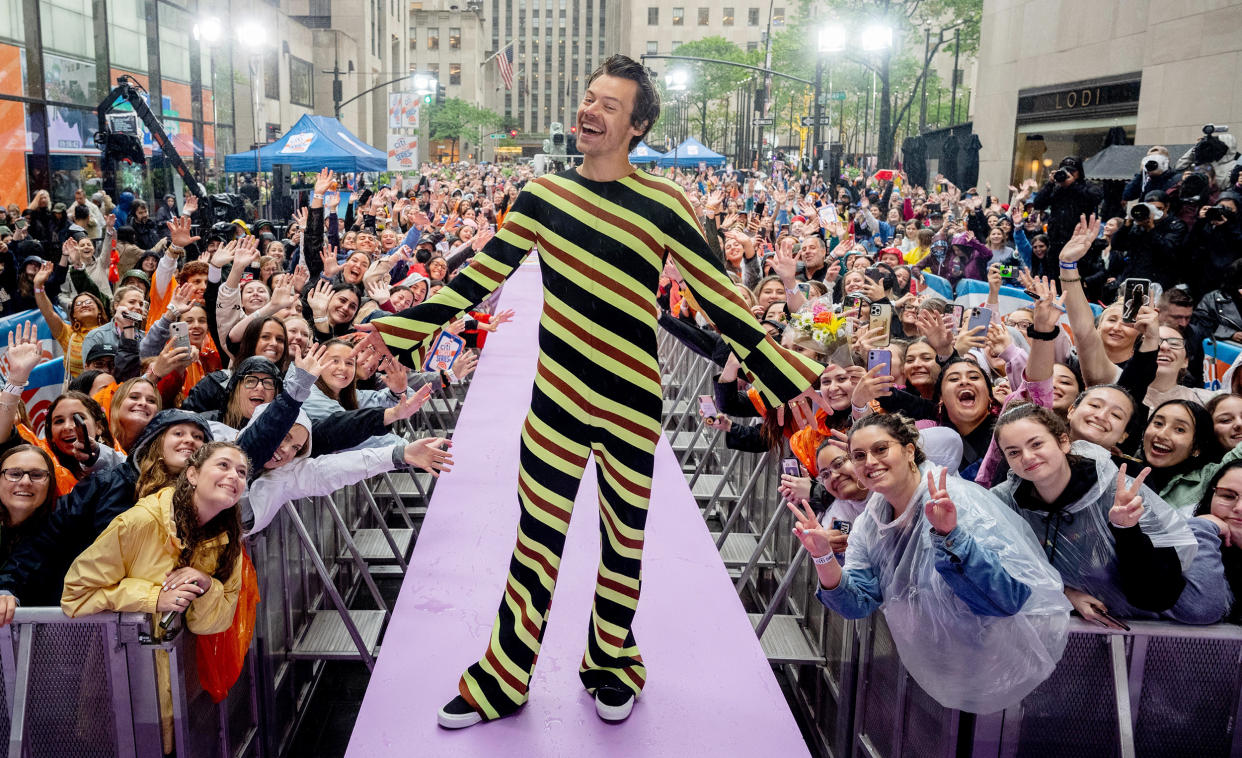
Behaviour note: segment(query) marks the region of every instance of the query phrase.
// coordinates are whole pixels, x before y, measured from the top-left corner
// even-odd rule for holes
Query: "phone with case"
[[[891,334],[892,308],[890,304],[883,303],[870,305],[870,317],[867,331],[874,331],[882,327],[883,331],[882,336],[877,339],[874,344],[878,347],[888,347]]]
[[[1151,281],[1146,279],[1126,279],[1122,286],[1123,300],[1122,321],[1128,323],[1134,323],[1142,306],[1148,304],[1151,285]]]
[[[887,349],[871,349],[868,354],[867,368],[868,372],[877,366],[884,366],[879,375],[884,376],[891,375],[891,351]]]
[[[700,395],[698,400],[700,413],[705,418],[714,418],[720,414],[712,396],[708,395]]]
[[[988,326],[991,323],[993,315],[991,309],[982,306],[972,307],[970,317],[967,326],[967,331],[975,329],[982,326],[985,334]]]
[[[801,477],[801,470],[799,461],[795,458],[786,458],[782,460],[781,465],[782,474],[786,474],[795,477]]]
[[[956,335],[962,326],[965,315],[965,309],[963,305],[959,304],[952,304],[950,312],[951,314],[951,327],[954,334]]]

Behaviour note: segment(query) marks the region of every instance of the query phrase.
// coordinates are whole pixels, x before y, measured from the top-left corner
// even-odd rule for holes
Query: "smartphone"
[[[19,230],[23,230],[27,228],[28,224],[28,219],[20,218],[15,221],[15,229]]]
[[[719,415],[719,412],[712,396],[708,395],[699,395],[699,406],[700,412],[704,418],[713,418]]]
[[[188,333],[188,324],[185,322],[174,322],[169,329],[171,338],[176,348],[190,348],[190,343]]]
[[[795,458],[783,458],[781,464],[781,468],[782,474],[785,474],[796,477],[801,477],[801,470],[799,461]]]
[[[81,446],[81,449],[85,452],[90,452],[90,445],[89,443],[90,437],[86,427],[86,418],[80,413],[72,413],[72,419],[75,427],[76,437],[75,445]]]
[[[992,319],[993,314],[989,308],[980,306],[971,308],[971,314],[966,328],[968,331],[979,327],[983,327],[985,332]]]
[[[888,304],[883,303],[870,305],[870,318],[868,326],[868,331],[873,331],[880,327],[883,327],[883,334],[875,343],[877,347],[888,347],[891,334],[892,307]]]
[[[1099,605],[1091,604],[1094,611],[1106,619],[1112,622],[1126,631],[1131,631],[1131,629],[1126,623],[1112,615],[1103,607]]]
[[[843,534],[849,535],[851,527],[851,522],[841,519],[837,519],[833,518],[831,522],[831,529],[839,531]]]
[[[1134,323],[1141,307],[1147,304],[1151,285],[1150,280],[1142,279],[1127,279],[1122,283],[1123,303],[1122,320],[1127,323]]]
[[[1005,266],[1003,265],[998,268],[1001,278],[1012,278],[1016,276],[1016,266]]]
[[[883,274],[882,270],[877,267],[869,267],[865,269],[864,273],[867,278],[874,282],[880,282],[882,278]]]
[[[142,325],[145,321],[145,314],[139,311],[125,309],[121,309],[120,314],[123,318],[127,319],[136,325]]]
[[[950,311],[952,319],[952,329],[955,334],[958,332],[963,322],[965,309],[963,305],[959,304],[953,304]]]
[[[868,372],[877,366],[884,366],[879,375],[891,375],[891,351],[886,349],[871,349],[868,354],[867,368]]]

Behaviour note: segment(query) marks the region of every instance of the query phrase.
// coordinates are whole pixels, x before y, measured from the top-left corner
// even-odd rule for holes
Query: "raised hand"
[[[191,307],[196,300],[195,296],[197,288],[193,283],[186,282],[178,285],[178,287],[174,290],[169,302],[169,310],[175,310],[178,314],[183,313]]]
[[[408,419],[422,407],[430,396],[432,389],[430,384],[421,387],[413,393],[405,397],[395,405],[385,410],[383,419],[385,426],[390,426],[400,420]]]
[[[861,408],[867,407],[869,403],[879,397],[886,397],[891,395],[894,378],[890,375],[886,374],[884,365],[877,365],[870,369],[857,383],[852,391],[851,402],[854,407]]]
[[[482,250],[485,245],[495,236],[495,232],[489,227],[478,232],[471,240],[471,247],[476,252]]]
[[[337,261],[338,248],[325,243],[320,254],[323,268],[323,272],[322,276],[330,279],[336,276],[342,268],[341,264]]]
[[[201,238],[196,235],[191,235],[192,220],[186,216],[182,216],[165,223],[169,231],[169,240],[172,245],[184,249]]]
[[[261,252],[259,248],[259,237],[247,236],[239,240],[234,255],[234,268],[243,270],[251,265],[261,257]]]
[[[8,334],[8,348],[7,353],[8,369],[7,380],[9,384],[20,385],[26,384],[32,371],[42,360],[42,348],[38,337],[36,325],[30,321],[25,321]]]
[[[221,269],[232,261],[239,242],[233,239],[218,247],[209,260],[209,265],[217,269]]]
[[[1055,289],[1047,277],[1032,278],[1030,288],[1038,297],[1033,310],[1033,323],[1036,330],[1045,332],[1050,331],[1057,325],[1064,311],[1063,303],[1064,295],[1057,296]]]
[[[1109,512],[1109,520],[1112,525],[1118,528],[1129,528],[1138,524],[1144,512],[1144,508],[1141,490],[1143,482],[1151,471],[1151,467],[1145,467],[1139,475],[1128,485],[1126,481],[1126,464],[1122,463],[1117,476],[1116,489],[1114,503]]]
[[[44,288],[55,268],[54,264],[49,261],[43,262],[34,277],[33,282],[34,287],[40,289]]]
[[[477,368],[479,357],[478,352],[473,350],[466,350],[457,360],[453,366],[453,373],[459,380],[463,380]]]
[[[1072,236],[1059,253],[1060,260],[1067,263],[1079,261],[1089,250],[1092,243],[1098,238],[1101,225],[1098,218],[1093,214],[1089,217],[1081,216]]]
[[[318,174],[315,180],[313,194],[324,195],[331,187],[332,182],[335,178],[335,173],[327,168],[323,168]]]
[[[363,355],[372,352],[378,353],[381,362],[386,358],[393,359],[392,355],[374,324],[370,323],[355,324],[355,332],[347,338],[355,341],[355,345],[350,357],[357,361]]]
[[[311,309],[313,316],[317,318],[327,315],[327,308],[333,293],[332,286],[328,281],[320,280],[307,297],[307,302]]]
[[[182,214],[188,216],[192,215],[198,211],[199,203],[198,197],[195,194],[191,193],[187,195],[182,207]]]
[[[944,356],[950,354],[953,348],[953,335],[941,314],[928,310],[919,310],[916,323],[919,333],[927,339],[929,345],[935,349],[938,355]]]
[[[988,325],[986,337],[989,351],[993,356],[1000,356],[1013,342],[1012,338],[1005,326],[995,323]]]
[[[420,468],[438,478],[440,472],[449,472],[453,459],[448,449],[452,446],[451,440],[435,437],[431,437],[418,440],[407,445],[404,452],[404,459],[407,464]]]
[[[293,288],[297,292],[301,292],[305,287],[310,277],[310,273],[308,267],[303,263],[299,263],[295,268],[292,277]]]
[[[269,307],[273,313],[279,313],[298,304],[298,296],[294,286],[294,277],[290,275],[280,275],[273,278],[273,287],[271,297],[269,301]]]
[[[501,325],[510,321],[514,318],[515,311],[510,309],[499,312],[493,315],[489,323],[486,324],[480,323],[480,328],[490,332],[495,332]]]
[[[810,555],[814,558],[819,558],[833,553],[832,538],[828,531],[823,528],[808,501],[804,499],[801,503],[787,502],[787,506],[793,515],[795,520],[793,532]]]
[[[304,207],[294,212],[292,219],[293,223],[297,224],[304,232],[307,227],[309,215],[308,208]]]
[[[781,278],[782,282],[791,282],[795,279],[797,260],[792,251],[793,241],[791,237],[785,237],[774,252],[771,261],[773,272]]]
[[[408,386],[408,368],[392,357],[382,357],[378,365],[383,372],[383,381],[392,393],[399,396],[404,396]]]
[[[941,535],[948,535],[957,525],[956,507],[952,501],[947,490],[947,481],[948,469],[942,469],[940,474],[939,483],[934,479],[934,472],[929,471],[927,475],[929,498],[925,506],[925,514],[929,523],[936,532]]]
[[[296,367],[317,378],[321,375],[327,364],[326,355],[328,348],[323,344],[312,343],[303,355],[300,345],[290,345],[290,352],[293,357],[293,362]]]
[[[988,343],[986,332],[987,327],[982,326],[979,326],[960,332],[954,344],[954,348],[959,355],[964,355],[973,349],[986,347]]]
[[[364,279],[364,284],[367,296],[376,302],[382,304],[389,301],[391,288],[388,283],[380,279],[372,279],[368,280]]]

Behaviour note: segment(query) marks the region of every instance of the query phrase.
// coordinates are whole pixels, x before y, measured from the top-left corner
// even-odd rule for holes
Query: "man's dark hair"
[[[1195,302],[1190,292],[1180,287],[1173,287],[1163,292],[1157,305],[1161,306],[1194,307]]]
[[[643,65],[629,57],[621,54],[614,54],[603,62],[589,77],[587,87],[600,76],[607,75],[634,81],[637,86],[637,93],[631,115],[631,124],[636,128],[642,129],[642,134],[631,138],[629,148],[634,149],[654,125],[660,115],[660,102],[659,95]]]

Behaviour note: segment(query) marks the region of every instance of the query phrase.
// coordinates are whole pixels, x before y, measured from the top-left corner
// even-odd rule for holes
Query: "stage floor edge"
[[[460,673],[484,652],[503,587],[518,518],[516,491],[518,441],[534,375],[542,294],[538,266],[523,265],[505,286],[500,305],[517,311],[516,319],[491,336],[457,425],[454,448],[455,468],[438,483],[348,746],[348,758],[391,756],[678,756],[778,756],[786,758],[810,755],[666,439],[658,448],[644,559],[644,581],[634,631],[648,670],[648,682],[628,721],[613,725],[603,723],[576,675],[586,640],[599,547],[595,467],[590,465],[579,491],[545,640],[531,685],[529,702],[515,716],[454,732],[437,727],[436,710],[456,694]]]

